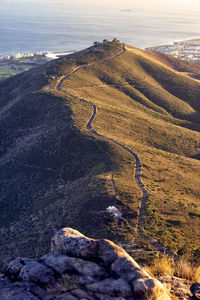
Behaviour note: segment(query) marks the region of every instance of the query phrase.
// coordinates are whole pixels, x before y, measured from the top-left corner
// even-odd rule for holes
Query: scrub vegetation
[[[112,142],[96,136],[86,130],[86,125],[92,113],[92,106],[70,96],[67,92],[91,102],[97,106],[97,114],[92,124],[96,132],[120,142],[138,155],[142,162],[142,182],[148,192],[142,231],[147,235],[154,238],[167,248],[179,255],[198,261],[198,243],[200,239],[200,192],[199,188],[200,148],[200,81],[192,78],[200,73],[200,65],[180,61],[163,54],[159,55],[127,46],[124,54],[112,60],[100,61],[121,51],[121,44],[117,41],[112,42],[105,41],[84,51],[59,59],[6,80],[0,83],[0,94],[2,99],[0,111],[0,125],[2,129],[1,146],[1,180],[0,223],[1,259],[19,256],[38,256],[46,252],[49,239],[55,231],[65,226],[77,229],[89,236],[98,238],[105,237],[113,240],[121,245],[140,262],[147,262],[157,255],[155,249],[138,234],[137,227],[141,201],[141,192],[134,179],[135,162],[130,154]],[[81,70],[62,83],[61,91],[57,91],[56,87],[63,76],[73,71],[77,67],[94,61],[99,62]],[[123,218],[117,224],[113,218],[106,213],[106,208],[114,204],[122,213]],[[116,193],[113,186],[112,175],[115,183]]]

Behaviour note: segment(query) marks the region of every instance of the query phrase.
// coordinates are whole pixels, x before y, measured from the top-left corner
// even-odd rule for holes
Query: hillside
[[[197,260],[200,235],[199,171],[200,139],[200,82],[188,75],[200,73],[199,65],[183,62],[162,54],[158,56],[150,52],[137,49],[126,45],[124,53],[120,43],[106,43],[57,60],[8,79],[0,83],[1,170],[0,225],[0,261],[5,261],[17,256],[39,256],[48,250],[48,241],[54,232],[63,226],[69,226],[95,238],[108,238],[123,244],[126,249],[141,261],[150,259],[155,255],[156,249],[151,242],[153,238],[172,252],[185,255]],[[148,195],[141,195],[141,190],[134,178],[135,159],[130,150],[142,161],[142,173],[141,180]],[[117,221],[106,212],[106,207],[115,205],[123,215]],[[87,64],[91,66],[82,68],[66,79],[64,76]],[[94,107],[98,110],[94,116]],[[88,123],[93,113],[93,119]]]

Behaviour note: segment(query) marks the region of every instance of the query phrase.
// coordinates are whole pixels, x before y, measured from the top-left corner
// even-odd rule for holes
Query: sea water
[[[200,0],[0,0],[0,55],[13,54],[20,52],[26,53],[30,52],[47,51],[58,51],[79,50],[89,46],[95,41],[100,41],[105,38],[108,39],[115,37],[126,43],[142,48],[164,44],[174,41],[200,37]]]

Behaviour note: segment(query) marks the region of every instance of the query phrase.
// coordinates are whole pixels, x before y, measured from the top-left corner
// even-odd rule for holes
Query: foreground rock
[[[191,288],[191,291],[196,299],[200,299],[200,283],[194,283]]]
[[[51,252],[37,260],[22,258],[17,258],[9,263],[5,272],[0,274],[0,300],[31,300],[42,299],[49,300],[54,299],[67,300],[86,299],[90,300],[97,299],[103,300],[146,299],[153,299],[166,300],[170,299],[163,285],[157,280],[153,278],[134,261],[124,250],[108,240],[96,240],[88,238],[77,231],[70,228],[64,228],[57,233],[52,239],[51,244]]]
[[[182,300],[193,299],[200,299],[200,283],[191,283],[191,282],[187,280],[182,278],[178,278],[173,276],[163,276],[159,278],[159,279],[164,286],[170,291],[172,295],[175,295],[178,299]]]

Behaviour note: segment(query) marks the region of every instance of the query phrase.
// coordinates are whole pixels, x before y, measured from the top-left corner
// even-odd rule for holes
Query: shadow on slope
[[[145,95],[153,101],[162,106],[175,117],[183,119],[187,119],[192,121],[198,123],[200,118],[200,104],[199,100],[200,88],[200,82],[194,80],[189,77],[176,73],[172,70],[163,67],[158,64],[153,63],[149,60],[142,58],[138,58],[138,61],[143,69],[146,73],[151,75],[151,77],[155,79],[158,84],[164,89],[166,94],[162,94],[161,88],[156,89],[154,94],[153,90],[144,89],[146,90],[141,89]],[[188,112],[189,106],[194,110],[193,113]],[[181,109],[182,106],[183,112]]]
[[[200,73],[200,66],[197,64],[184,63],[180,60],[176,60],[176,67],[174,70],[173,67],[174,59],[163,54],[159,56],[164,60],[168,59],[170,67],[151,57],[148,52],[127,46],[128,50],[126,52],[120,59],[116,65],[116,61],[110,61],[108,65],[104,64],[103,67],[94,68],[90,73],[94,75],[100,82],[118,89],[123,93],[144,106],[162,114],[165,119],[171,116],[171,120],[175,118],[180,120],[177,122],[182,126],[194,130],[199,131],[200,127],[200,103],[199,99],[200,89],[200,82],[184,74],[182,74],[183,70],[192,72],[192,70]],[[177,72],[180,68],[181,72]]]
[[[198,154],[197,154],[191,157],[194,159],[200,160],[200,153]]]
[[[0,228],[0,251],[0,260],[21,255],[39,255],[47,250],[46,242],[54,231],[65,226],[73,227],[93,236],[106,236],[103,219],[98,217],[98,212],[113,204],[113,196],[106,190],[106,179],[101,175],[108,173],[114,168],[114,164],[105,152],[110,152],[108,144],[83,135],[75,127],[72,120],[72,112],[69,105],[61,98],[41,92],[34,92],[25,95],[16,102],[8,99],[9,107],[2,106],[0,112],[0,126],[1,130],[0,151]],[[88,201],[92,202],[96,205],[87,205],[87,210],[83,209]],[[84,227],[81,225],[84,219]]]

